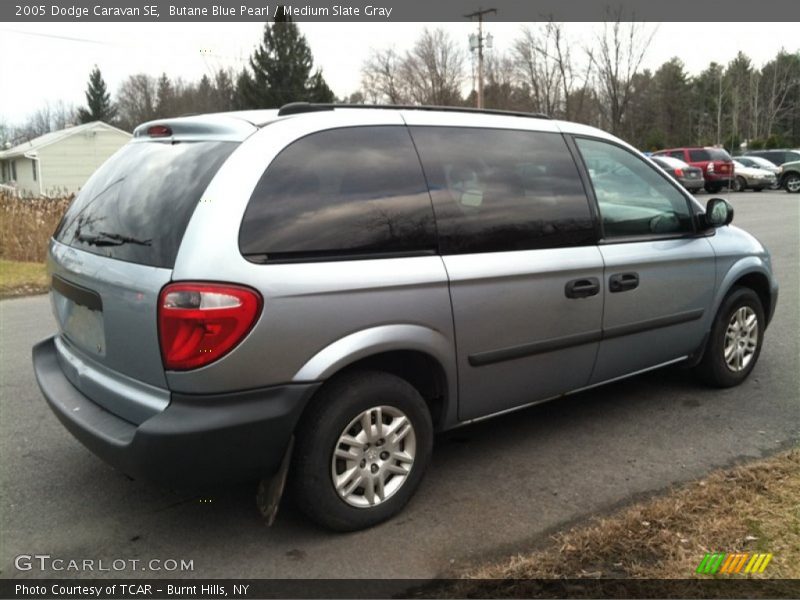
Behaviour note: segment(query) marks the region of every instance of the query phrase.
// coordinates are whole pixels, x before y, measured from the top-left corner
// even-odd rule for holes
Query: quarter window
[[[582,154],[594,188],[602,220],[605,237],[634,236],[661,234],[673,234],[693,231],[692,219],[687,198],[654,169],[638,156],[618,146],[598,140],[578,138],[576,142]]]
[[[304,137],[287,147],[274,159],[257,184],[244,215],[239,235],[240,251],[249,259],[260,262],[274,259],[323,258],[327,256],[351,256],[435,249],[435,230],[431,203],[420,164],[407,129],[401,126],[371,126],[327,130]]]
[[[411,127],[412,136],[420,155],[433,199],[441,252],[447,254],[504,251],[586,245],[594,242],[594,229],[588,201],[575,164],[562,136],[558,134],[510,130],[443,127]]]

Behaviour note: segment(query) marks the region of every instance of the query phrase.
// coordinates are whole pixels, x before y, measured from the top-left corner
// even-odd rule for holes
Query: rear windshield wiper
[[[115,233],[99,232],[95,235],[87,234],[79,234],[76,238],[77,240],[91,245],[100,246],[119,246],[127,243],[148,246],[152,244],[152,239],[143,240]]]

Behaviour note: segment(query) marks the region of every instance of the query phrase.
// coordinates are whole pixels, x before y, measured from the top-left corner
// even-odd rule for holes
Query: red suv
[[[663,150],[653,153],[653,156],[669,156],[683,161],[695,167],[702,169],[705,182],[705,190],[710,193],[717,193],[724,187],[729,187],[734,174],[734,168],[732,159],[725,149],[709,147],[688,147],[684,148],[676,148]]]

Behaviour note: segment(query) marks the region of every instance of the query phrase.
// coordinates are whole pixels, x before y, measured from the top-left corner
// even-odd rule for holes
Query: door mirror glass
[[[708,201],[705,216],[705,222],[710,227],[720,227],[731,223],[734,216],[734,209],[726,200],[719,198],[713,198]]]

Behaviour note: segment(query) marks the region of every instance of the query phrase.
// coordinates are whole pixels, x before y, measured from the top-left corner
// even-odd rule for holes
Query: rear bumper
[[[73,386],[61,370],[52,336],[33,347],[33,364],[37,381],[46,400],[63,425],[83,444],[102,459],[128,475],[175,485],[187,485],[242,481],[270,475],[278,469],[292,433],[308,400],[320,384],[316,383],[279,386],[220,395],[189,395],[173,393],[168,408],[138,425],[132,424],[99,406]]]
[[[726,184],[731,181],[735,176],[731,173],[724,174],[714,173],[708,173],[706,170],[704,173],[704,179],[706,183],[715,183]]]

